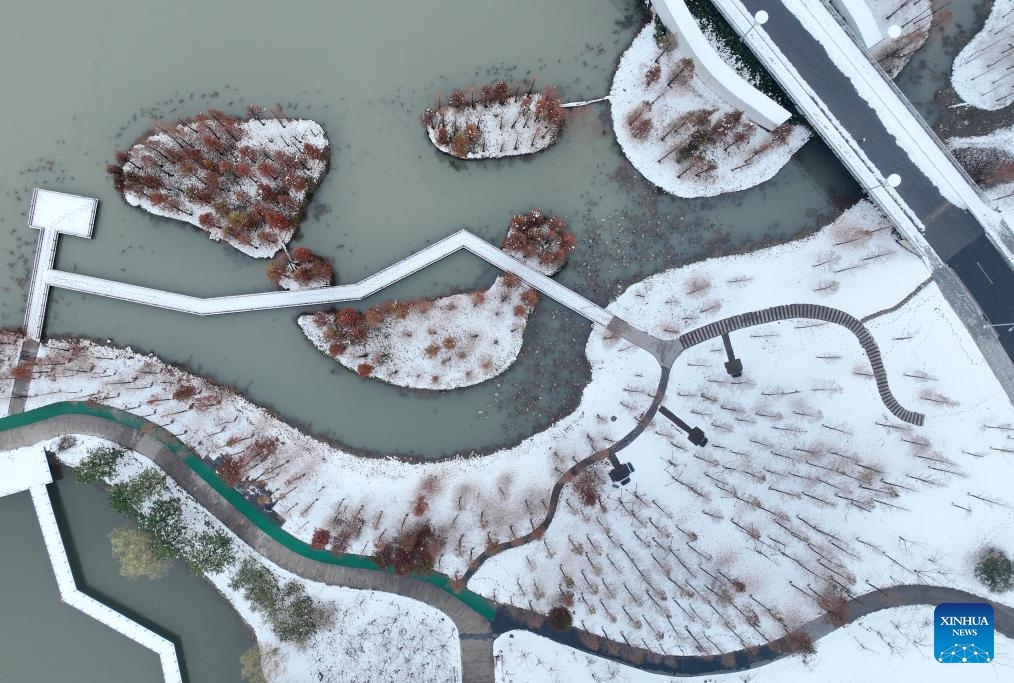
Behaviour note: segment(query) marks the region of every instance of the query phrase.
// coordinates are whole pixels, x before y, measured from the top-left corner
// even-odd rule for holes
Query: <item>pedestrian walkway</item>
[[[0,497],[25,491],[30,494],[62,601],[152,651],[159,657],[165,683],[183,683],[176,649],[172,642],[135,622],[81,591],[77,587],[46,486],[52,479],[46,456],[41,446],[32,453],[13,453],[19,445],[1,444],[0,449]]]
[[[135,622],[81,591],[77,588],[47,490],[44,485],[35,485],[29,489],[49,557],[63,602],[152,651],[159,657],[165,683],[182,683],[182,676],[175,647],[172,642]]]
[[[187,295],[52,269],[56,246],[56,232],[43,230],[37,249],[25,326],[27,337],[37,340],[42,336],[48,288],[53,287],[202,316],[268,310],[290,307],[315,306],[362,300],[423,269],[461,250],[467,251],[504,271],[516,274],[532,288],[595,324],[605,327],[652,354],[663,365],[669,366],[679,351],[677,346],[637,329],[600,306],[466,230],[460,230],[358,282],[306,290],[278,291],[205,298]]]
[[[453,621],[459,632],[463,683],[494,683],[491,620],[474,609],[461,598],[426,581],[412,576],[399,576],[389,572],[339,564],[329,553],[325,553],[332,561],[325,562],[293,550],[268,533],[267,528],[283,537],[288,535],[265,518],[264,526],[257,523],[228,500],[196,471],[182,456],[190,451],[176,438],[150,422],[119,410],[88,405],[82,413],[69,410],[61,413],[59,404],[0,420],[0,452],[39,443],[66,434],[78,434],[98,437],[132,450],[151,460],[200,504],[255,551],[281,568],[310,580],[337,586],[394,593],[426,603],[442,611]]]
[[[679,338],[682,345],[687,348],[746,327],[794,318],[815,319],[843,326],[855,335],[869,358],[875,378],[878,392],[886,408],[899,419],[921,427],[925,421],[923,414],[903,408],[891,392],[879,349],[872,335],[859,320],[841,310],[815,304],[789,304],[746,313],[726,318],[690,331]]]

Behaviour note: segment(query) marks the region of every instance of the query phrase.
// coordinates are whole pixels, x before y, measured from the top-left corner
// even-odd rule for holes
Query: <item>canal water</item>
[[[556,84],[567,100],[585,100],[607,93],[617,59],[644,19],[637,0],[480,1],[287,3],[252,0],[241,8],[187,0],[150,6],[116,0],[89,3],[14,3],[6,7],[0,34],[0,61],[12,67],[0,70],[0,88],[16,97],[6,109],[0,152],[0,242],[8,268],[0,270],[0,326],[20,325],[35,234],[23,227],[31,188],[37,185],[100,198],[101,203],[94,240],[62,239],[58,268],[204,296],[268,290],[264,263],[212,242],[196,229],[125,206],[103,172],[115,149],[126,148],[148,128],[150,119],[189,116],[212,106],[240,114],[247,103],[280,104],[287,113],[320,120],[333,142],[332,168],[312,204],[296,241],[334,259],[339,281],[353,282],[465,225],[491,242],[501,240],[510,214],[536,206],[567,217],[580,242],[560,280],[602,304],[631,282],[667,267],[809,232],[856,196],[856,188],[821,142],[810,142],[775,179],[753,190],[704,200],[683,200],[659,193],[632,170],[614,140],[605,103],[575,112],[559,145],[531,158],[464,164],[434,151],[417,120],[440,91],[502,78]],[[359,449],[433,457],[514,443],[572,409],[590,375],[582,356],[589,325],[552,304],[541,305],[531,323],[520,362],[495,381],[445,394],[404,390],[359,378],[313,350],[294,323],[295,309],[203,319],[83,295],[55,292],[46,327],[50,335],[84,335],[151,352],[234,386],[282,417]],[[462,255],[432,267],[374,298],[432,296],[489,285],[495,273],[475,259]]]
[[[157,655],[61,602],[29,495],[25,492],[0,499],[0,575],[4,580],[0,598],[0,679],[4,683],[44,683],[64,680],[79,683],[106,683],[113,681],[156,683],[163,679]],[[175,562],[169,575],[154,582],[146,579],[129,580],[119,575],[119,564],[111,555],[108,533],[129,522],[110,508],[105,494],[97,487],[80,485],[68,478],[51,487],[54,506],[80,589],[177,643],[185,673],[190,682],[243,683],[239,670],[239,657],[254,641],[239,616],[209,583],[190,574],[180,561]]]

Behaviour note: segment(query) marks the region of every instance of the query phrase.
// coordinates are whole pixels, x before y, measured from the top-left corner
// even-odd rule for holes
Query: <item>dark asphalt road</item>
[[[927,176],[915,166],[881,122],[875,112],[859,94],[850,81],[837,67],[824,49],[804,28],[779,0],[741,0],[749,11],[767,10],[770,20],[762,27],[810,86],[821,98],[834,115],[856,140],[865,139],[862,149],[885,176],[896,172],[903,180],[897,191],[926,226],[925,237],[940,257],[960,278],[990,322],[995,324],[1014,323],[1014,271],[985,235],[981,226],[970,213],[950,204]],[[1001,343],[1009,356],[1014,360],[1014,333],[1002,328],[998,332]]]

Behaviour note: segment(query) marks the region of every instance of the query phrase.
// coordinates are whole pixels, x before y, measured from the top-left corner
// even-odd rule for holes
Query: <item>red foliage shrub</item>
[[[534,307],[539,302],[540,298],[539,293],[534,289],[527,289],[521,296],[522,301],[530,307]]]
[[[357,366],[357,373],[360,377],[364,378],[370,376],[375,368],[370,364],[366,363],[362,363]]]
[[[216,470],[216,472],[226,485],[233,487],[237,485],[242,479],[244,470],[247,465],[247,461],[245,458],[232,456],[224,456],[220,462]]]
[[[413,515],[417,517],[421,517],[427,511],[429,506],[427,501],[424,495],[419,495],[416,500],[413,506]]]
[[[173,399],[179,401],[194,397],[200,392],[195,386],[188,384],[180,384],[175,390],[173,394]]]
[[[514,315],[520,317],[525,316],[528,310],[524,305],[519,304],[514,306],[513,311]]]
[[[604,481],[593,468],[585,468],[573,480],[574,489],[583,505],[590,507],[596,505],[599,501],[602,489],[604,485]]]
[[[513,273],[506,273],[503,277],[503,281],[506,286],[510,288],[515,288],[521,284],[521,278],[517,275]]]
[[[576,242],[576,238],[568,231],[566,222],[562,217],[548,216],[537,208],[529,212],[513,216],[509,224],[508,233],[501,246],[508,253],[520,259],[535,259],[548,266],[555,271],[565,264],[568,254]]]
[[[329,530],[322,528],[317,528],[314,532],[310,546],[315,549],[323,549],[327,546],[331,539],[331,534]]]
[[[415,527],[404,530],[393,540],[384,545],[373,559],[383,568],[393,567],[396,574],[407,574],[411,572],[426,573],[431,571],[443,545],[443,539],[439,537],[427,520]]]

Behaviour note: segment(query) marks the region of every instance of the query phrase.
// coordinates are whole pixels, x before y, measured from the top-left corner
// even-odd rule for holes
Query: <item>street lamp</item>
[[[746,38],[755,28],[764,24],[768,21],[769,17],[768,13],[764,10],[759,10],[754,15],[753,22],[748,30],[741,36],[740,40],[744,41]]]
[[[902,35],[902,30],[900,26],[895,24],[891,24],[888,28],[887,32],[889,37],[893,40],[897,39]]]
[[[1006,331],[1009,332],[1014,332],[1014,323],[992,324],[991,322],[990,326],[994,328],[1007,328]]]
[[[895,173],[891,173],[881,182],[869,187],[865,188],[868,192],[881,187],[888,188],[888,187],[893,189],[898,187],[901,183],[901,176]]]

